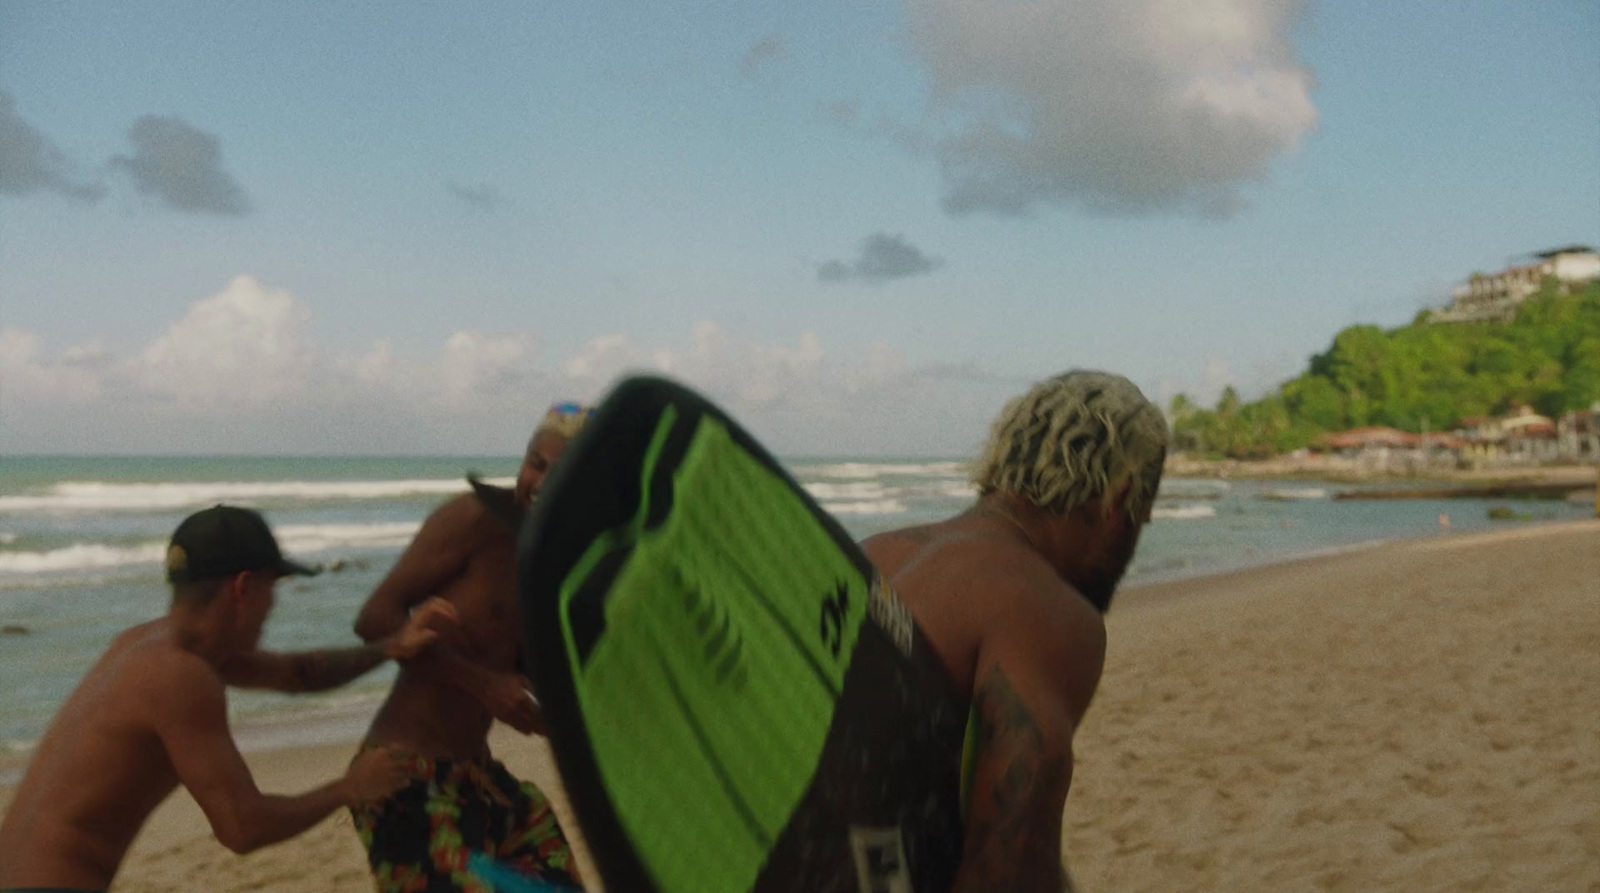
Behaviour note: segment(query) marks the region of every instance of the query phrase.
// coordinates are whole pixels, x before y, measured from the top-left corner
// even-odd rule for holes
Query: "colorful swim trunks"
[[[412,755],[412,782],[382,802],[352,809],[356,829],[368,854],[378,893],[493,893],[494,887],[471,872],[467,864],[472,853],[482,853],[505,867],[553,885],[579,888],[577,868],[569,845],[546,798],[533,783],[517,781],[497,760],[444,760]]]

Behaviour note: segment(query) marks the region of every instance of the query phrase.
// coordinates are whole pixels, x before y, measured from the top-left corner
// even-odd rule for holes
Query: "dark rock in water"
[[[347,561],[343,558],[337,558],[326,565],[326,571],[333,573],[341,572],[347,568]]]
[[[25,635],[30,633],[31,631],[28,627],[17,624],[7,624],[0,627],[0,634],[11,635]]]
[[[1532,520],[1534,516],[1528,513],[1517,512],[1507,507],[1501,506],[1492,506],[1487,511],[1487,517],[1492,520],[1504,520],[1521,521]]]

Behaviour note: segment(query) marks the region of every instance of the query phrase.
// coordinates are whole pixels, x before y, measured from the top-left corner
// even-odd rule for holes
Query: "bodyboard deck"
[[[686,388],[656,377],[623,381],[601,405],[552,472],[519,535],[518,582],[529,664],[566,790],[609,890],[669,893],[902,892],[947,890],[962,850],[959,773],[968,707],[915,623],[847,533],[732,419]]]

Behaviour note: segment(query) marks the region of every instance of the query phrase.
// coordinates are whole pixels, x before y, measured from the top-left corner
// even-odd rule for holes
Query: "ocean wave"
[[[116,546],[94,543],[75,543],[69,546],[38,552],[12,552],[0,553],[0,574],[35,574],[74,570],[93,569],[161,562],[166,543],[155,542],[126,546]]]
[[[1166,479],[1161,482],[1157,495],[1159,500],[1180,499],[1219,499],[1232,487],[1228,482],[1204,479]]]
[[[223,502],[248,503],[279,501],[377,500],[457,493],[467,489],[463,479],[443,479],[319,481],[115,483],[96,481],[70,481],[57,483],[41,494],[0,496],[0,513],[178,510]],[[513,478],[496,478],[489,481],[506,487],[514,484]]]
[[[836,515],[862,514],[883,515],[900,514],[907,511],[907,507],[896,499],[883,499],[881,500],[867,500],[822,502],[821,507],[830,513]]]
[[[1327,489],[1318,487],[1316,488],[1287,488],[1269,489],[1259,494],[1258,498],[1269,500],[1283,501],[1298,500],[1319,500],[1327,498]]]
[[[795,474],[840,479],[864,479],[885,476],[927,476],[934,477],[965,476],[964,463],[945,461],[924,463],[869,463],[851,462],[799,467],[795,469]]]
[[[1216,509],[1210,505],[1179,505],[1177,506],[1158,506],[1152,510],[1152,518],[1156,519],[1179,520],[1187,520],[1209,518],[1216,516]]]
[[[804,485],[804,489],[814,498],[820,501],[830,500],[847,501],[881,500],[887,498],[889,491],[881,484],[865,481],[849,483],[809,483]]]
[[[396,522],[391,523],[356,524],[284,525],[276,528],[277,536],[285,552],[291,554],[322,552],[345,547],[360,547],[365,548],[406,545],[420,528],[420,522]]]
[[[0,575],[19,575],[42,574],[160,564],[168,543],[163,540],[120,545],[101,543],[75,543],[63,547],[41,551],[0,552]],[[415,522],[392,523],[283,525],[275,531],[285,554],[303,556],[341,549],[399,547],[405,545],[421,526]]]

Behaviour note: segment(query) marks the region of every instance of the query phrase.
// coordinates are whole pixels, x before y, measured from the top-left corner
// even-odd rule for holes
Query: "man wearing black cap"
[[[120,633],[65,703],[39,745],[0,827],[0,888],[103,890],[109,886],[130,843],[150,813],[180,783],[194,796],[222,844],[240,854],[298,835],[335,810],[385,796],[404,780],[404,764],[391,750],[368,750],[340,779],[299,796],[264,795],[257,788],[228,730],[226,686],[298,692],[328,690],[350,681],[388,659],[405,660],[423,651],[454,616],[448,604],[424,603],[394,635],[362,647],[291,654],[261,652],[257,646],[278,578],[315,572],[284,557],[261,515],[247,509],[219,506],[193,514],[176,529],[165,559],[174,597],[167,615]]]

